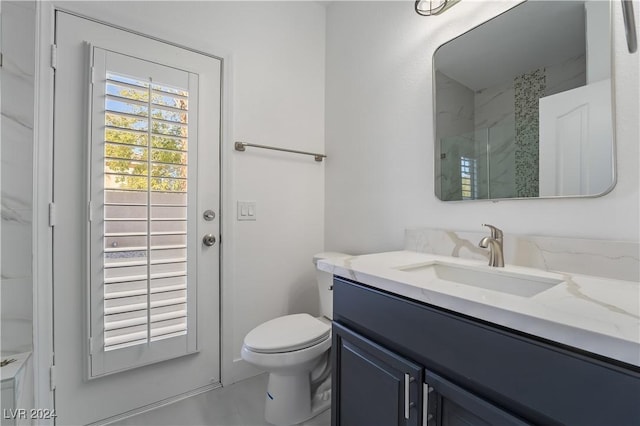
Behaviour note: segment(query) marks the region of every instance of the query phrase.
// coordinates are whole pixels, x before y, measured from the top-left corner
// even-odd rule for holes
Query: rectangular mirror
[[[612,91],[611,2],[599,0],[543,1],[529,0],[476,27],[439,47],[434,54],[435,175],[435,193],[443,201],[463,200],[603,195],[615,185]]]

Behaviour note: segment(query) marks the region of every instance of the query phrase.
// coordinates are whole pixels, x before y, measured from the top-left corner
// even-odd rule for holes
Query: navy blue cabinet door
[[[333,323],[333,378],[332,425],[337,426],[392,426],[396,425],[407,426],[417,426],[421,425],[422,397],[422,367],[390,351],[341,326]]]
[[[528,426],[529,424],[498,407],[476,396],[453,383],[430,371],[425,370],[425,387],[429,388],[423,415],[427,417],[426,426],[438,425],[443,426]]]

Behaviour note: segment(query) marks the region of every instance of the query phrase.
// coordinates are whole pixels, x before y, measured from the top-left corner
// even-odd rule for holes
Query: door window
[[[195,164],[189,164],[189,158],[196,158],[196,141],[190,127],[190,116],[195,115],[196,104],[190,101],[190,92],[197,91],[197,76],[188,72],[94,47],[92,70],[92,100],[90,181],[91,191],[90,237],[91,305],[91,375],[96,376],[186,354],[195,350],[195,339],[189,339],[190,329],[197,316],[192,315],[194,290],[193,255],[189,249],[189,219],[196,211],[189,208],[189,199],[195,197],[189,183],[195,174]]]

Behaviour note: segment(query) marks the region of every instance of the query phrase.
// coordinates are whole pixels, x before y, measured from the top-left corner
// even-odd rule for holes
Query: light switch
[[[256,221],[256,201],[237,201],[237,221]]]

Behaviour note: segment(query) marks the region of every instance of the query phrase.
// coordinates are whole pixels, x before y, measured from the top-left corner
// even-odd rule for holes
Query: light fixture
[[[439,15],[460,1],[461,0],[415,0],[415,11],[419,14],[423,16]]]

